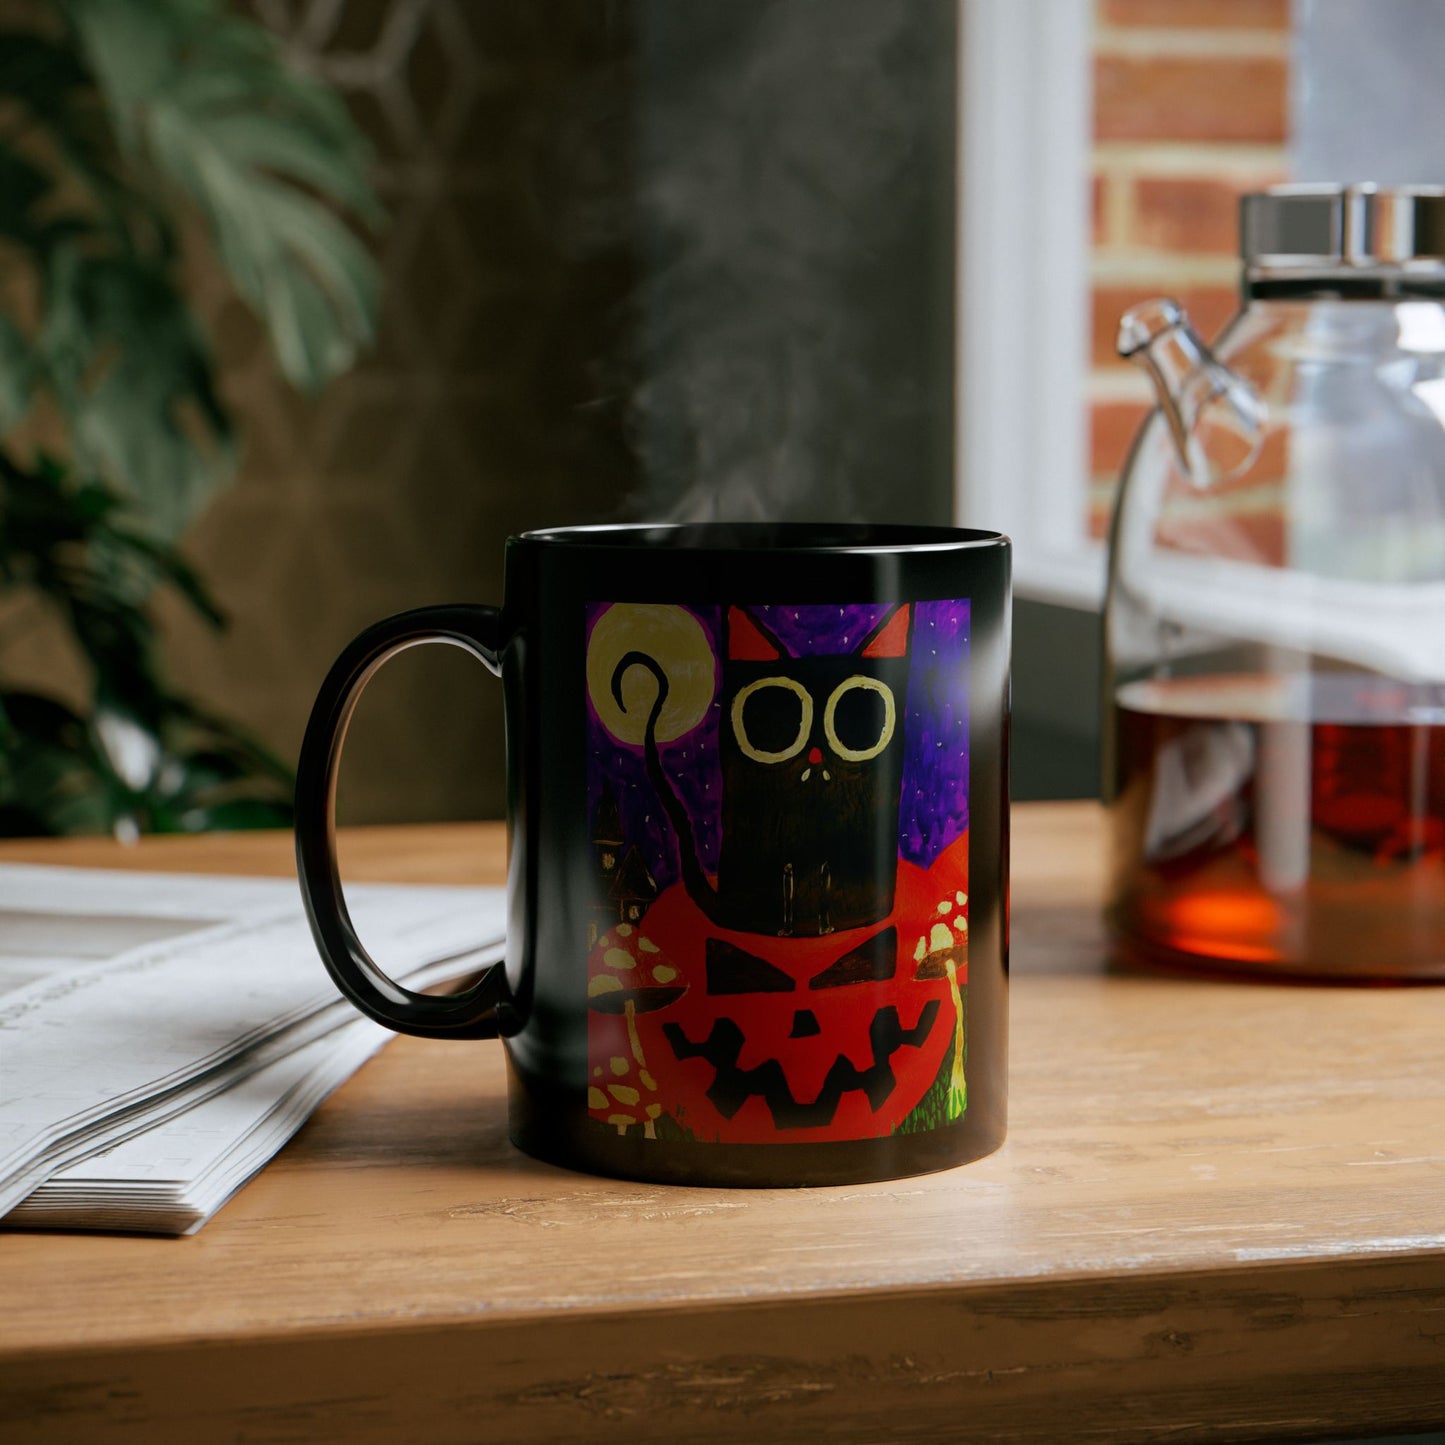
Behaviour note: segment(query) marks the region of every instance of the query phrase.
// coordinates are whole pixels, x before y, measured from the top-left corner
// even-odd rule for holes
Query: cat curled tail
[[[692,822],[662,765],[657,737],[658,722],[669,696],[669,684],[665,670],[657,660],[645,652],[633,649],[621,657],[612,673],[611,688],[613,698],[624,714],[628,711],[621,692],[624,675],[634,664],[644,667],[657,682],[657,692],[644,729],[644,758],[647,775],[661,802],[677,837],[682,878],[689,896],[711,922],[720,923],[718,894],[704,872],[698,857]]]

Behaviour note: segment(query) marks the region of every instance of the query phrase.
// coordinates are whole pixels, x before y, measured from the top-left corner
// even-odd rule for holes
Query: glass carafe
[[[1114,835],[1111,917],[1121,954],[1149,964],[1301,976],[1394,979],[1445,978],[1445,193],[1430,188],[1282,187],[1242,203],[1243,306],[1211,351],[1171,301],[1146,302],[1123,318],[1119,346],[1152,376],[1159,405],[1142,426],[1122,479],[1112,530],[1106,624],[1106,789]]]

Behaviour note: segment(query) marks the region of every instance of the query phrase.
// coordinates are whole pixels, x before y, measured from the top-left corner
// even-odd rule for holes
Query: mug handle
[[[436,642],[460,646],[500,677],[501,613],[488,605],[457,605],[422,608],[392,616],[366,629],[341,653],[322,683],[305,732],[297,767],[295,836],[298,872],[305,908],[319,953],[337,987],[362,1013],[397,1032],[431,1038],[487,1038],[499,1035],[497,1007],[507,990],[502,964],[491,964],[472,987],[449,997],[417,993],[393,981],[370,957],[356,933],[345,902],[336,858],[334,804],[340,753],[351,714],[365,685],[385,661],[409,647]]]

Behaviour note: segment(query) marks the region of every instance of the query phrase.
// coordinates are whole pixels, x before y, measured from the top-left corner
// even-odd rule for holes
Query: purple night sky
[[[904,727],[905,750],[899,820],[899,856],[925,866],[968,827],[968,693],[969,603],[965,600],[915,603]],[[608,781],[618,799],[627,842],[638,844],[660,888],[678,878],[676,842],[667,818],[647,779],[642,748],[617,742],[602,723],[588,700],[588,822]],[[694,731],[659,747],[664,767],[693,820],[703,870],[715,872],[720,848],[720,769],[717,746],[722,704],[716,699]],[[763,605],[748,608],[794,656],[844,653],[856,647],[893,604],[810,606]],[[718,653],[722,607],[690,607]],[[595,622],[611,604],[588,604],[588,637]]]

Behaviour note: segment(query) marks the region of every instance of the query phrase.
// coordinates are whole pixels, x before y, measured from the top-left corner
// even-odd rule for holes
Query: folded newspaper
[[[294,881],[0,865],[0,1226],[193,1233],[280,1148],[322,1101],[392,1035],[342,1001],[317,958]],[[420,990],[466,977],[502,954],[505,910],[503,889],[366,885],[348,889],[349,911],[372,953],[393,976]]]

